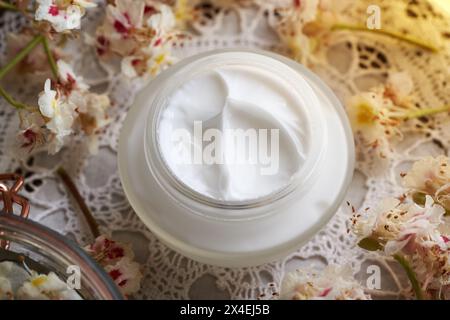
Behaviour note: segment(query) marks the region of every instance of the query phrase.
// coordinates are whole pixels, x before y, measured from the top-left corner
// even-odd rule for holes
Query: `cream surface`
[[[158,123],[157,135],[160,150],[167,165],[177,179],[185,185],[204,196],[223,201],[248,201],[257,199],[279,191],[290,183],[302,166],[307,156],[310,144],[310,129],[304,106],[294,85],[281,76],[255,66],[234,65],[218,67],[194,76],[180,86],[168,97]]]

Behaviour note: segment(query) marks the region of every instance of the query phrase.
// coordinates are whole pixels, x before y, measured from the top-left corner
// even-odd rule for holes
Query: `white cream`
[[[176,89],[166,100],[166,105],[161,114],[158,125],[157,136],[161,153],[168,167],[179,181],[200,194],[221,201],[246,201],[258,199],[278,191],[289,184],[305,162],[310,146],[310,128],[304,106],[297,90],[293,84],[280,75],[255,66],[232,65],[218,67],[194,76]],[[262,144],[257,145],[258,153],[247,152],[237,161],[234,141],[227,133],[236,132],[236,129],[251,130],[257,133],[258,140],[262,134],[266,136],[269,148],[265,153],[260,153]],[[202,158],[201,164],[195,156],[195,150],[216,155],[220,152],[208,153],[206,148],[213,146],[211,138],[203,136],[203,141],[195,140],[195,133],[198,133],[200,120],[203,134],[209,129],[216,129],[223,133],[222,148],[223,162],[210,164]],[[191,140],[179,139],[180,130],[189,134]]]

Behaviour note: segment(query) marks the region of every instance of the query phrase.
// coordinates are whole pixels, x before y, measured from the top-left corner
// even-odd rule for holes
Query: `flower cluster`
[[[80,300],[81,298],[76,291],[68,287],[67,283],[61,280],[55,273],[51,272],[47,275],[38,273],[32,270],[26,271],[20,266],[13,262],[5,261],[0,263],[0,300],[11,300],[15,299],[24,300]]]
[[[265,8],[270,12],[269,17],[269,23],[274,29],[281,41],[286,45],[290,52],[292,58],[302,62],[304,64],[308,64],[314,56],[313,54],[322,43],[326,43],[327,37],[332,29],[333,25],[339,21],[342,13],[350,4],[349,0],[336,1],[328,0],[273,0],[269,1],[261,0],[253,0],[252,2]]]
[[[23,284],[17,291],[16,298],[22,300],[82,300],[75,290],[69,288],[67,284],[58,277],[55,273],[51,272],[47,275],[32,272],[30,279]]]
[[[6,274],[5,269],[10,269],[11,266],[10,266],[8,262],[2,262],[0,265],[0,300],[10,300],[14,299],[14,293],[12,287],[11,281],[10,280]]]
[[[127,296],[132,294],[138,291],[140,287],[140,283],[142,279],[142,275],[139,264],[134,261],[134,253],[129,244],[123,244],[110,239],[103,235],[96,239],[94,243],[86,247],[85,250],[97,261],[102,265],[118,286],[123,294]]]
[[[106,95],[91,93],[88,85],[84,83],[81,77],[76,76],[71,66],[62,60],[58,60],[57,64],[59,81],[52,87],[52,83],[50,79],[46,80],[44,90],[40,95],[38,101],[39,108],[34,108],[20,111],[20,126],[21,130],[18,136],[20,146],[29,151],[46,146],[49,153],[53,154],[59,151],[63,147],[67,137],[76,130],[83,132],[90,137],[89,144],[90,151],[94,153],[97,148],[97,134],[99,129],[108,123],[107,110],[110,105],[110,101]]]
[[[273,15],[269,16],[269,22],[274,28],[282,42],[286,44],[291,51],[293,58],[300,61],[305,62],[306,57],[310,54],[313,44],[310,37],[311,37],[313,33],[311,28],[312,24],[317,18],[319,7],[319,0],[303,1],[296,0],[292,1],[269,1],[268,5],[272,6]]]
[[[179,35],[175,31],[176,24],[174,15],[170,6],[157,1],[145,0],[117,0],[112,4],[108,5],[106,11],[106,17],[102,25],[97,29],[95,44],[99,56],[105,58],[112,55],[121,57],[121,69],[123,74],[131,78],[146,76],[154,76],[162,70],[173,63],[174,59],[171,55],[170,49],[172,40]]]
[[[86,9],[96,7],[96,3],[90,0],[37,0],[37,8],[35,14],[35,21],[42,21],[50,25],[53,30],[58,33],[67,33],[75,29],[80,29],[81,25],[81,19],[85,13]]]
[[[380,245],[387,254],[391,255],[403,251],[415,250],[415,245],[418,243],[426,245],[436,243],[440,245],[446,245],[437,227],[443,222],[443,217],[445,210],[439,205],[435,204],[431,197],[427,197],[424,207],[413,202],[403,202],[398,199],[392,198],[385,199],[376,207],[372,209],[368,209],[364,214],[355,214],[352,221],[354,233],[362,240],[367,239],[373,239]]]
[[[364,289],[360,284],[353,279],[350,269],[330,265],[323,271],[319,273],[313,270],[298,270],[287,275],[283,280],[281,294],[281,299],[296,300],[367,300],[371,299],[370,295],[365,294]]]
[[[404,184],[409,190],[401,199],[389,198],[382,201],[379,206],[372,209],[367,209],[362,213],[354,212],[351,221],[352,229],[359,239],[359,246],[365,249],[374,251],[380,250],[413,270],[414,274],[410,278],[417,297],[450,298],[450,222],[447,216],[445,206],[448,205],[446,190],[449,177],[447,171],[448,158],[441,156],[436,158],[429,157],[415,163],[410,172],[401,174]],[[415,281],[419,284],[414,287]]]
[[[438,203],[448,211],[450,210],[450,166],[449,159],[445,156],[442,155],[435,158],[428,156],[414,163],[412,169],[407,173],[402,173],[402,178],[404,186],[410,190],[415,201],[421,203],[426,195],[430,196]]]
[[[349,98],[346,104],[347,113],[353,129],[358,146],[362,147],[363,151],[376,151],[381,158],[386,157],[386,153],[390,151],[389,144],[389,140],[395,137],[401,138],[402,136],[399,126],[406,116],[408,112],[415,108],[411,102],[411,95],[413,88],[413,83],[408,73],[403,72],[397,73],[390,73],[388,78],[386,84],[374,88],[367,92],[363,92]]]

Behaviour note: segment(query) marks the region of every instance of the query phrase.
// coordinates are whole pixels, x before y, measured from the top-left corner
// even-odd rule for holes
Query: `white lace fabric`
[[[77,139],[54,157],[39,152],[21,163],[12,156],[12,147],[18,127],[17,112],[4,101],[0,101],[0,172],[16,171],[23,174],[27,182],[24,194],[31,202],[31,218],[72,238],[83,245],[93,240],[86,224],[74,203],[55,174],[55,169],[62,165],[74,179],[87,203],[105,233],[112,233],[116,239],[132,243],[138,260],[143,265],[144,281],[136,299],[185,299],[194,298],[269,299],[277,296],[280,283],[285,273],[303,265],[315,264],[319,267],[327,263],[348,264],[354,267],[357,279],[365,283],[368,265],[375,264],[381,266],[381,290],[370,290],[376,296],[395,298],[405,296],[409,289],[402,270],[393,262],[357,248],[354,237],[347,233],[349,217],[347,210],[339,210],[327,226],[305,245],[282,260],[256,267],[236,269],[222,268],[199,263],[174,252],[158,241],[134,213],[123,192],[117,170],[117,145],[119,133],[127,111],[132,104],[134,95],[142,86],[138,81],[129,81],[113,70],[98,62],[93,49],[86,45],[66,49],[87,82],[100,91],[109,93],[114,105],[111,111],[112,122],[101,136],[99,153],[92,157]],[[434,54],[418,47],[401,41],[364,32],[337,31],[333,33],[308,66],[322,77],[342,100],[385,80],[388,70],[407,70],[411,75],[415,84],[416,102],[423,107],[437,107],[450,104],[449,53]],[[414,161],[426,155],[448,154],[450,143],[449,114],[440,114],[426,121],[414,121],[410,123],[403,139],[392,143],[392,151],[384,161],[359,158],[354,178],[347,198],[356,208],[364,208],[376,203],[385,196],[400,195],[403,191],[399,181],[399,172],[404,170]],[[289,52],[278,39],[269,22],[264,5],[260,7],[232,8],[222,11],[194,28],[192,37],[183,40],[174,46],[175,56],[181,58],[211,49],[244,47],[259,48],[284,53]],[[6,35],[10,32],[18,32],[23,25],[23,19],[15,13],[5,13],[0,18],[0,53],[4,58],[6,50]],[[22,100],[35,99],[38,91],[19,75],[14,75],[7,85]],[[102,18],[104,12],[100,8],[91,12],[84,21],[85,29],[91,34]]]

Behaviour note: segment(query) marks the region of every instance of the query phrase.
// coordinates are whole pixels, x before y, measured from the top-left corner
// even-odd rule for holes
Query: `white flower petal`
[[[124,75],[130,78],[134,78],[138,76],[138,75],[133,65],[133,62],[139,57],[133,56],[129,56],[124,58],[123,58],[121,62],[121,70]]]
[[[162,4],[158,6],[159,13],[153,14],[147,21],[147,25],[158,33],[165,32],[169,31],[175,27],[175,18],[173,14],[172,9],[168,6]]]
[[[347,267],[341,267],[329,265],[322,271],[317,271],[312,269],[298,270],[287,275],[283,280],[281,288],[281,299],[310,300],[310,299],[319,300],[340,300],[359,299],[363,300],[370,299],[370,296],[366,295],[362,286],[353,279],[351,270]]]
[[[81,7],[86,8],[92,8],[97,7],[97,4],[94,2],[90,0],[74,0],[73,3]]]
[[[53,117],[55,112],[54,107],[57,102],[55,98],[56,98],[56,91],[52,90],[51,89],[51,80],[47,79],[45,83],[44,91],[40,96],[38,100],[38,103],[40,111],[45,117],[51,118]]]
[[[390,73],[388,77],[387,83],[392,89],[398,97],[400,100],[411,94],[414,85],[411,77],[408,72],[404,72]]]
[[[88,85],[84,83],[84,81],[82,77],[76,75],[71,65],[60,59],[57,62],[58,71],[60,80],[63,84],[69,84],[73,81],[72,86],[73,84],[76,89],[84,90],[88,90],[89,86]]]
[[[74,29],[79,29],[81,22],[81,18],[83,14],[81,7],[78,5],[71,5],[64,9],[60,8],[56,2],[49,0],[39,0],[37,9],[35,13],[35,20],[40,21],[48,21],[52,26],[56,32],[63,32],[68,31]]]

